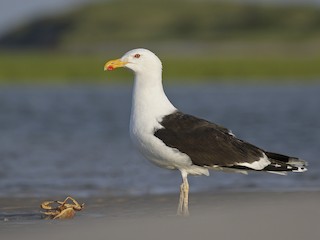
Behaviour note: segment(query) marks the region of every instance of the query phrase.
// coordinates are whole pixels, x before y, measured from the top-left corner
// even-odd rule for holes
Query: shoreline
[[[86,206],[83,211],[77,213],[73,220],[58,221],[41,219],[40,209],[39,205],[43,199],[31,198],[12,199],[0,198],[0,239],[16,239],[20,238],[33,240],[61,238],[66,239],[86,239],[91,236],[95,239],[182,239],[195,239],[200,233],[201,237],[213,238],[213,237],[230,239],[234,238],[241,239],[316,239],[320,234],[319,222],[320,216],[320,209],[318,205],[320,198],[320,191],[297,191],[293,192],[239,192],[210,194],[206,193],[190,193],[190,217],[176,217],[176,209],[178,202],[178,194],[162,195],[152,195],[136,197],[129,196],[117,197],[100,197],[89,199],[78,198],[79,203],[85,202]]]

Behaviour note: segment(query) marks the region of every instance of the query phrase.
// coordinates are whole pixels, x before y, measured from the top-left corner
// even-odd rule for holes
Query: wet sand
[[[41,219],[39,204],[46,199],[32,198],[0,199],[0,239],[24,239],[28,240],[47,239],[66,239],[70,240],[87,239],[129,239],[136,240],[150,239],[154,240],[159,239],[247,239],[288,239],[292,240],[299,239],[320,239],[320,191],[294,192],[258,192],[228,193],[191,193],[190,200],[190,217],[179,217],[175,215],[178,199],[178,195],[161,195],[134,197],[103,197],[88,199],[76,198],[80,202],[85,202],[86,206],[84,210],[78,213],[74,219],[58,221]]]

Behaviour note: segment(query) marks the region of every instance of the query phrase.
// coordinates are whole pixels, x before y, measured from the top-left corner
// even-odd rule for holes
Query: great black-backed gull
[[[188,215],[188,200],[189,186],[187,178],[188,174],[195,175],[209,175],[209,170],[218,170],[245,173],[249,171],[263,171],[282,174],[289,172],[306,172],[306,162],[296,157],[291,157],[276,153],[269,152],[237,138],[228,129],[214,123],[180,112],[168,99],[164,92],[162,82],[162,64],[158,57],[149,50],[140,48],[129,51],[122,58],[109,61],[104,66],[104,70],[112,70],[121,67],[125,67],[130,69],[135,73],[130,124],[130,135],[135,146],[147,159],[159,166],[169,169],[176,169],[180,171],[182,176],[182,183],[180,189],[180,196],[177,215]]]

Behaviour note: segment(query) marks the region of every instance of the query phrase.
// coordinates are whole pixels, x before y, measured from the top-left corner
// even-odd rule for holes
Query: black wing
[[[251,163],[258,160],[263,156],[263,151],[260,149],[248,143],[236,138],[228,129],[218,125],[196,117],[178,112],[165,116],[160,123],[164,127],[155,131],[154,135],[165,143],[169,147],[175,148],[189,156],[194,164],[200,166],[211,166],[215,165],[223,167],[232,167],[238,163]]]

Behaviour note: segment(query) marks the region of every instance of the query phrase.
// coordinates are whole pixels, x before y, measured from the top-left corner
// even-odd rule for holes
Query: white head
[[[136,74],[143,73],[145,74],[149,72],[159,72],[159,70],[161,74],[162,69],[162,65],[160,59],[152,52],[146,49],[141,48],[135,49],[134,49],[130,51],[125,54],[119,59],[111,60],[106,63],[104,67],[104,70],[114,70],[115,68],[124,67],[128,68],[135,72]]]
[[[168,99],[163,90],[162,81],[162,64],[158,57],[150,51],[146,49],[139,48],[130,51],[125,54],[119,59],[111,60],[106,63],[103,70],[113,70],[120,67],[125,67],[131,69],[135,74],[135,78],[132,97],[131,126],[131,131],[135,132],[136,128],[154,131],[154,124],[158,124],[158,118],[172,112],[177,110]]]

